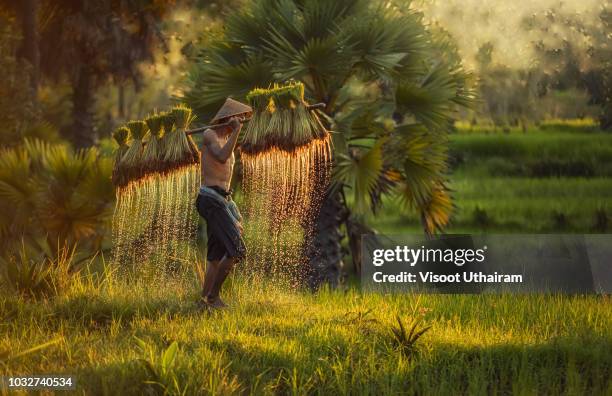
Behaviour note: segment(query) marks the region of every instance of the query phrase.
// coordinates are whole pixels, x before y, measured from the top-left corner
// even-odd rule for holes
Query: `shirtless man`
[[[196,206],[199,213],[206,221],[207,225],[208,249],[207,257],[208,261],[202,293],[202,303],[206,306],[212,308],[222,308],[227,306],[220,298],[219,294],[223,283],[237,261],[244,256],[246,250],[242,237],[241,215],[231,197],[230,185],[235,159],[233,154],[241,128],[241,123],[237,117],[230,117],[228,126],[208,129],[203,133],[202,156],[202,173],[203,183],[196,201]],[[227,118],[216,120],[219,124],[227,122]]]

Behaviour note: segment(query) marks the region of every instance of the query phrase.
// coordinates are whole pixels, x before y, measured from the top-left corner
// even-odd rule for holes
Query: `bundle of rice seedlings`
[[[241,146],[241,151],[249,152],[260,151],[260,141],[264,142],[263,136],[266,135],[271,116],[275,110],[274,105],[266,95],[258,94],[255,89],[247,98],[248,99],[253,110],[253,114],[257,114],[257,116],[251,118],[244,131]]]
[[[124,169],[121,165],[121,159],[125,154],[128,149],[127,141],[128,141],[130,130],[124,126],[117,129],[113,132],[113,137],[119,146],[116,152],[115,156],[114,165],[112,173],[112,181],[115,186],[119,186],[127,184],[127,176]]]
[[[188,127],[193,119],[191,111],[188,107],[182,106],[177,106],[167,113],[163,122],[165,131],[164,145],[165,151],[164,158],[165,166],[169,169],[173,169],[199,163],[199,153],[193,142],[184,132]],[[176,126],[176,128],[171,128],[170,125]]]
[[[162,139],[163,135],[162,118],[160,114],[155,114],[148,117],[145,121],[150,131],[149,138],[144,148],[142,160],[143,164],[142,171],[143,169],[143,174],[149,174],[157,172],[161,170],[164,153],[162,150]]]
[[[143,176],[142,168],[143,140],[148,130],[147,125],[144,121],[131,121],[127,123],[132,139],[132,142],[122,158],[120,164],[125,170],[127,176],[125,184],[138,179]]]
[[[324,128],[315,112],[311,111],[307,108],[308,104],[304,100],[304,84],[297,82],[292,82],[282,85],[276,85],[267,89],[258,88],[253,90],[246,96],[253,110],[253,115],[246,129],[241,146],[243,152],[251,154],[266,151],[272,148],[278,148],[288,152],[292,152],[310,143],[316,139],[324,139],[328,137],[328,131]]]
[[[192,163],[197,164],[200,162],[200,152],[196,145],[191,136],[185,134],[184,132],[188,129],[195,119],[196,117],[192,115],[192,110],[184,105],[180,105],[173,108],[172,110],[177,128],[185,135],[185,140],[189,147],[192,157]]]

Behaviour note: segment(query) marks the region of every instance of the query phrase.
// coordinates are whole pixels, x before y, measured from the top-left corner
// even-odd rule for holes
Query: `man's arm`
[[[230,126],[233,130],[228,140],[223,147],[220,146],[216,138],[214,138],[212,134],[216,134],[213,130],[207,130],[203,136],[203,144],[206,145],[213,156],[218,162],[225,163],[229,159],[236,145],[240,130],[242,126],[238,119],[233,116],[230,120]]]

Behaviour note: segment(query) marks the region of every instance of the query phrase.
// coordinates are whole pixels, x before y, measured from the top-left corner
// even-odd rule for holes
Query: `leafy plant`
[[[34,252],[23,243],[18,255],[12,255],[7,258],[0,257],[1,272],[0,279],[6,288],[18,294],[34,298],[49,297],[60,294],[69,287],[73,275],[79,268],[75,260],[75,248],[70,249],[66,247],[58,248],[51,252],[48,248],[44,253]]]
[[[176,360],[179,350],[178,344],[175,340],[160,354],[156,353],[156,348],[152,345],[139,338],[134,337],[138,346],[147,357],[138,360],[144,367],[151,378],[145,383],[160,387],[166,395],[172,389],[172,393],[181,394],[185,393],[181,389],[174,369]]]
[[[410,325],[406,328],[400,317],[396,316],[397,326],[391,327],[392,340],[396,348],[409,359],[413,358],[417,350],[417,341],[433,326],[418,327],[422,319],[421,318],[413,319]]]
[[[48,248],[57,256],[59,249],[65,247],[70,251],[78,242],[79,250],[92,255],[101,250],[111,209],[114,201],[114,189],[111,183],[112,160],[98,155],[98,151],[94,148],[76,151],[65,145],[45,143],[37,140],[26,140],[22,146],[0,151],[0,244],[5,258],[18,252],[24,241],[27,247],[42,253]]]

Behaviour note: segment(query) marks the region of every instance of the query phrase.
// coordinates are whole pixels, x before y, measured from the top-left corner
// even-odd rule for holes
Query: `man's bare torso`
[[[234,153],[232,153],[227,161],[224,163],[217,160],[210,151],[210,149],[207,145],[203,145],[201,162],[202,170],[202,184],[206,186],[217,186],[229,191],[232,174],[235,161]],[[219,146],[224,146],[228,139],[229,135],[220,136],[216,133],[211,131],[210,136],[218,141]]]

